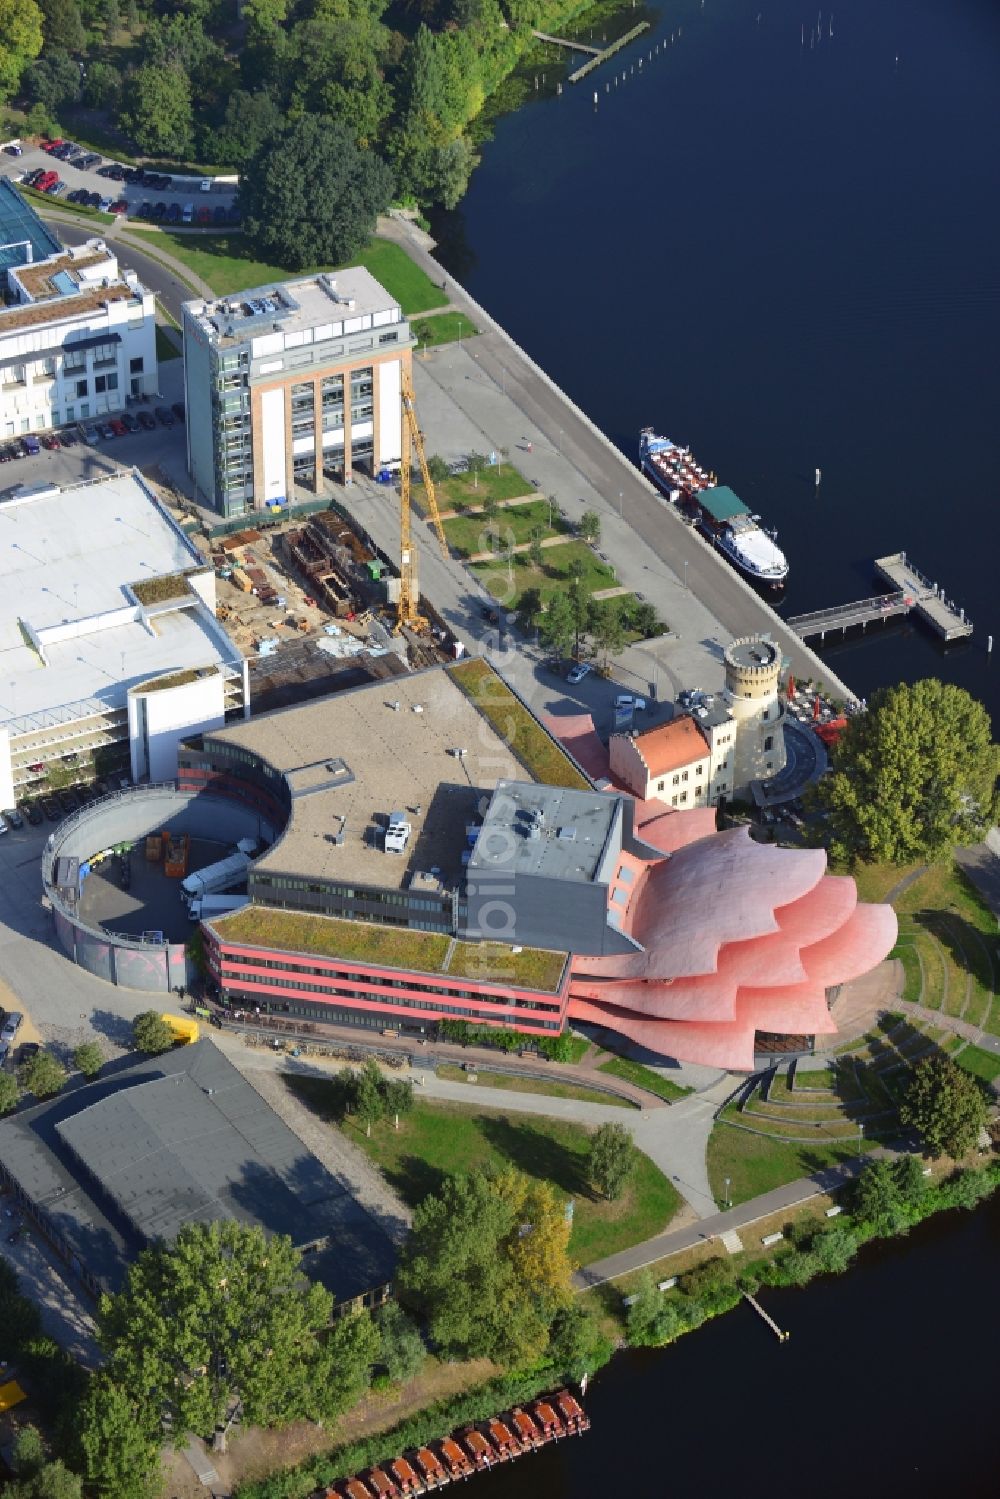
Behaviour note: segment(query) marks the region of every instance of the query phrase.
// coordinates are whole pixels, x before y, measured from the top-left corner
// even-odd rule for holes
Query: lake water
[[[903,548],[976,622],[974,642],[946,653],[910,624],[834,648],[837,670],[861,694],[887,682],[934,673],[965,686],[1000,711],[1000,679],[984,648],[990,632],[1000,638],[997,562],[1000,306],[1000,7],[992,0],[834,0],[815,43],[818,7],[795,0],[674,0],[644,39],[562,97],[542,94],[499,123],[460,209],[434,223],[443,262],[630,456],[646,423],[688,444],[777,529],[792,568],[785,609],[794,614],[867,594],[875,556]],[[741,1309],[661,1352],[620,1355],[588,1392],[593,1432],[475,1482],[484,1499],[768,1495],[995,1495],[999,1484],[990,1405],[1000,1310],[997,1288],[1000,1201],[971,1216],[951,1215],[894,1244],[872,1247],[849,1275],[763,1298],[793,1338],[780,1347],[750,1310]]]
[[[800,1291],[761,1292],[761,1303],[792,1336],[782,1346],[745,1304],[663,1350],[621,1354],[592,1382],[584,1403],[593,1423],[590,1434],[552,1446],[475,1481],[477,1499],[771,1499],[783,1493],[818,1499],[945,1499],[984,1499],[998,1492],[996,1442],[991,1409],[1000,1308],[996,1277],[1000,1242],[1000,1198],[973,1214],[948,1214],[924,1224],[907,1239],[871,1245],[847,1275],[823,1279]]]
[[[920,627],[903,622],[871,637],[833,647],[837,670],[859,694],[887,682],[934,673],[964,685],[1000,711],[1000,679],[985,650],[988,634],[1000,635],[997,564],[1000,301],[1000,7],[992,0],[835,0],[812,47],[818,11],[805,0],[673,0],[643,37],[578,86],[538,96],[499,123],[460,209],[434,222],[443,262],[631,457],[646,423],[687,444],[777,530],[792,567],[784,612],[797,613],[860,597],[871,589],[873,557],[902,549],[975,620],[974,642],[945,654]]]

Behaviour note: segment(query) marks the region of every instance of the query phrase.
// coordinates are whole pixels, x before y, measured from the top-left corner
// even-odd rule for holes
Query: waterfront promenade
[[[601,547],[618,566],[616,539],[629,550],[634,566],[637,561],[635,542],[638,538],[655,571],[641,591],[658,604],[659,582],[668,585],[674,609],[660,608],[666,620],[687,634],[683,594],[697,601],[717,626],[713,634],[728,638],[767,632],[779,645],[797,679],[820,679],[835,695],[850,699],[854,694],[739,575],[661,499],[657,490],[617,448],[433,258],[425,235],[402,219],[380,220],[380,234],[400,244],[437,284],[445,284],[452,305],[463,312],[482,330],[471,352],[466,341],[464,358],[473,358],[482,383],[479,392],[462,371],[455,380],[447,375],[448,357],[415,361],[418,407],[422,399],[420,370],[426,368],[465,410],[495,449],[508,448],[511,460],[530,479],[538,479],[541,494],[555,493],[572,520],[574,495],[595,495],[602,521],[607,543]],[[432,450],[438,435],[421,408],[421,418]],[[692,617],[696,632],[702,622]]]

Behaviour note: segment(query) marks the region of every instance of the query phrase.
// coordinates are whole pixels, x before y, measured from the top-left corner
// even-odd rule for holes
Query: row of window
[[[451,1005],[435,1001],[413,999],[393,994],[374,995],[366,991],[342,987],[333,989],[301,980],[285,980],[269,977],[265,980],[269,988],[285,988],[328,995],[332,998],[348,999],[410,1010],[439,1013],[467,1018],[478,1013],[467,1006]],[[225,966],[219,980],[229,990],[241,983],[263,982],[262,976]],[[490,1011],[487,1018],[516,1023],[519,1016],[508,1009],[507,1011]],[[533,1003],[509,997],[505,1002],[508,1007],[512,1005],[517,1009],[537,1009]],[[476,996],[476,1003],[488,1002],[490,996]]]
[[[255,887],[264,886],[276,889],[301,890],[347,900],[358,899],[373,903],[396,906],[404,906],[411,910],[420,910],[451,913],[451,900],[414,897],[408,894],[374,888],[355,887],[344,887],[323,882],[313,882],[300,878],[262,874],[256,877]]]
[[[513,1003],[525,1008],[559,1011],[560,1003],[519,999],[512,995],[493,995],[480,991],[471,991],[446,986],[376,975],[364,975],[364,983],[381,988],[402,989],[464,1000],[468,1002]],[[358,973],[326,968],[279,959],[267,959],[257,956],[240,955],[238,959],[225,954],[223,959],[227,973],[231,964],[238,964],[244,969],[261,969],[326,978],[329,982],[342,981],[357,983],[362,978]],[[322,991],[324,986],[291,983],[283,986],[317,988]],[[254,973],[244,973],[244,978],[254,978]],[[265,974],[255,975],[262,980]],[[269,978],[267,982],[278,982]]]

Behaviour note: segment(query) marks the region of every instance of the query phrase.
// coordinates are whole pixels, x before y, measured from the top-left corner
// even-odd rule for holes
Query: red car
[[[108,423],[116,437],[121,437],[128,434],[128,429],[120,418],[111,418]]]
[[[206,225],[211,223],[213,217],[212,210],[207,207],[202,207],[197,211],[196,220],[199,225]]]
[[[62,138],[57,137],[50,140],[42,140],[41,145],[43,150],[50,153],[55,149],[64,143]]]
[[[57,437],[50,433],[43,436],[41,440],[45,448],[51,450],[55,450],[59,449],[61,445]]]
[[[128,207],[126,200],[118,200],[110,205],[109,212],[115,215],[119,215],[127,213]]]
[[[36,181],[33,185],[36,191],[45,192],[59,180],[58,173],[50,170],[45,172]]]

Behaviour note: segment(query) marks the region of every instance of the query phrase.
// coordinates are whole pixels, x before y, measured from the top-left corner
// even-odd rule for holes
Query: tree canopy
[[[591,1140],[589,1167],[591,1180],[608,1199],[616,1200],[620,1197],[635,1166],[636,1154],[631,1135],[624,1125],[616,1122],[610,1122],[600,1126]]]
[[[903,1122],[917,1129],[928,1151],[935,1156],[945,1154],[958,1158],[974,1147],[987,1118],[987,1106],[979,1082],[944,1053],[923,1059],[917,1065],[900,1107],[900,1116]]]
[[[347,262],[360,252],[375,226],[376,217],[388,206],[393,190],[392,174],[379,156],[359,148],[346,124],[319,116],[303,115],[281,126],[267,136],[242,173],[239,193],[244,229],[260,255],[291,270]]]
[[[41,52],[43,43],[42,12],[34,0],[0,0],[0,99],[8,99],[17,89],[23,72],[28,63]]]
[[[554,1315],[570,1300],[570,1269],[567,1251],[570,1229],[564,1206],[551,1186],[511,1169],[500,1171],[483,1170],[447,1178],[439,1192],[426,1198],[416,1211],[397,1279],[405,1296],[426,1318],[431,1336],[449,1357],[489,1357],[504,1366],[533,1361],[545,1352]]]
[[[846,857],[897,863],[941,858],[953,846],[978,840],[993,819],[999,760],[986,710],[963,689],[932,678],[881,690],[874,695],[866,711],[855,716],[833,752],[833,770],[817,785],[816,800],[828,811],[835,852]]]
[[[22,1088],[40,1098],[51,1097],[61,1090],[67,1079],[66,1069],[51,1052],[41,1050],[18,1068],[18,1080]]]
[[[137,1049],[151,1055],[156,1055],[167,1051],[174,1045],[175,1037],[170,1027],[157,1011],[145,1011],[136,1016],[132,1024],[132,1042]]]

